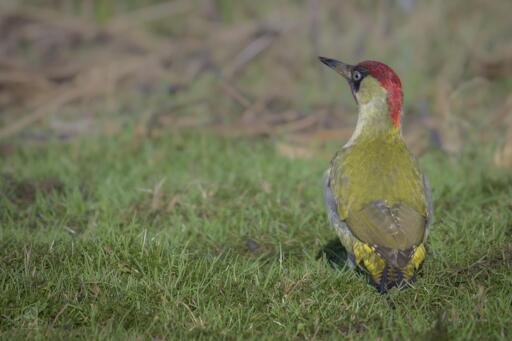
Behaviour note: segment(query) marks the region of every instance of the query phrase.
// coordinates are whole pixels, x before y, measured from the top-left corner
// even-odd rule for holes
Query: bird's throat
[[[350,139],[347,143],[346,146],[350,145],[358,141],[378,138],[380,136],[388,136],[391,134],[401,134],[401,129],[400,124],[393,121],[390,114],[390,109],[385,98],[377,98],[373,100],[359,105],[358,120],[354,131]]]

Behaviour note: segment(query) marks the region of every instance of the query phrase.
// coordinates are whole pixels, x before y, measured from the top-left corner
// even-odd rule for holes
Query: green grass
[[[365,278],[343,267],[330,265],[326,258],[336,258],[330,253],[318,258],[323,251],[336,249],[335,234],[326,224],[320,184],[327,160],[289,160],[277,154],[269,141],[243,139],[227,139],[201,134],[166,136],[137,143],[129,133],[113,137],[21,147],[0,159],[1,172],[0,189],[0,329],[2,338],[69,339],[177,339],[186,338],[223,339],[325,339],[330,338],[383,339],[509,339],[512,335],[512,271],[511,214],[512,176],[487,169],[483,157],[467,155],[455,161],[433,151],[421,159],[434,189],[436,219],[429,238],[431,253],[414,288],[382,295],[366,283]]]

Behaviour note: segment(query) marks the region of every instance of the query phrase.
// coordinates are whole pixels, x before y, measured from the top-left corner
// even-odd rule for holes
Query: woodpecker
[[[383,294],[393,287],[406,287],[415,281],[417,273],[426,256],[425,244],[432,218],[432,207],[431,192],[427,178],[421,171],[417,161],[406,145],[401,133],[401,121],[403,96],[400,79],[390,67],[378,61],[364,61],[354,65],[349,65],[334,59],[319,57],[320,61],[343,76],[347,80],[358,107],[358,120],[352,136],[342,148],[337,151],[324,175],[323,182],[324,197],[329,222],[334,228],[347,252],[347,264],[353,268],[365,270],[372,284]]]

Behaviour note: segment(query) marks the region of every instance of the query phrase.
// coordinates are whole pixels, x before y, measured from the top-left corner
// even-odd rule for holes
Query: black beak
[[[340,61],[334,59],[318,56],[319,60],[324,64],[333,69],[338,73],[348,80],[352,79],[351,78],[351,73],[354,67],[352,65],[346,64]]]

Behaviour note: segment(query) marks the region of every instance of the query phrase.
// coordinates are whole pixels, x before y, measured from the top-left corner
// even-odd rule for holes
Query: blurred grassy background
[[[138,123],[140,135],[159,134],[193,127],[214,130],[227,134],[286,137],[301,155],[326,142],[347,139],[355,121],[355,106],[344,81],[318,63],[316,55],[326,55],[351,63],[374,58],[391,65],[401,77],[405,95],[405,135],[413,150],[419,154],[432,145],[456,155],[468,144],[471,148],[480,143],[492,144],[496,149],[495,164],[509,167],[512,161],[510,120],[512,108],[512,43],[510,39],[512,24],[508,17],[512,7],[510,1],[416,1],[412,0],[354,1],[263,1],[256,3],[221,0],[187,1],[98,0],[94,1],[5,0],[0,7],[0,87],[0,138],[4,140],[21,135],[26,139],[46,139],[52,136],[68,137],[80,134],[107,134],[121,130],[126,123]]]
[[[322,339],[510,339],[511,300],[512,94],[512,1],[418,1],[412,0],[342,1],[114,0],[1,0],[0,13],[0,338],[164,339],[177,338],[228,339],[247,338]],[[391,65],[401,77],[405,97],[404,136],[426,171],[434,188],[435,222],[428,241],[432,251],[415,288],[381,296],[358,275],[339,266],[341,253],[334,232],[327,226],[320,185],[322,172],[338,146],[350,137],[356,118],[356,107],[345,81],[317,61],[318,54],[353,63],[372,58]]]

